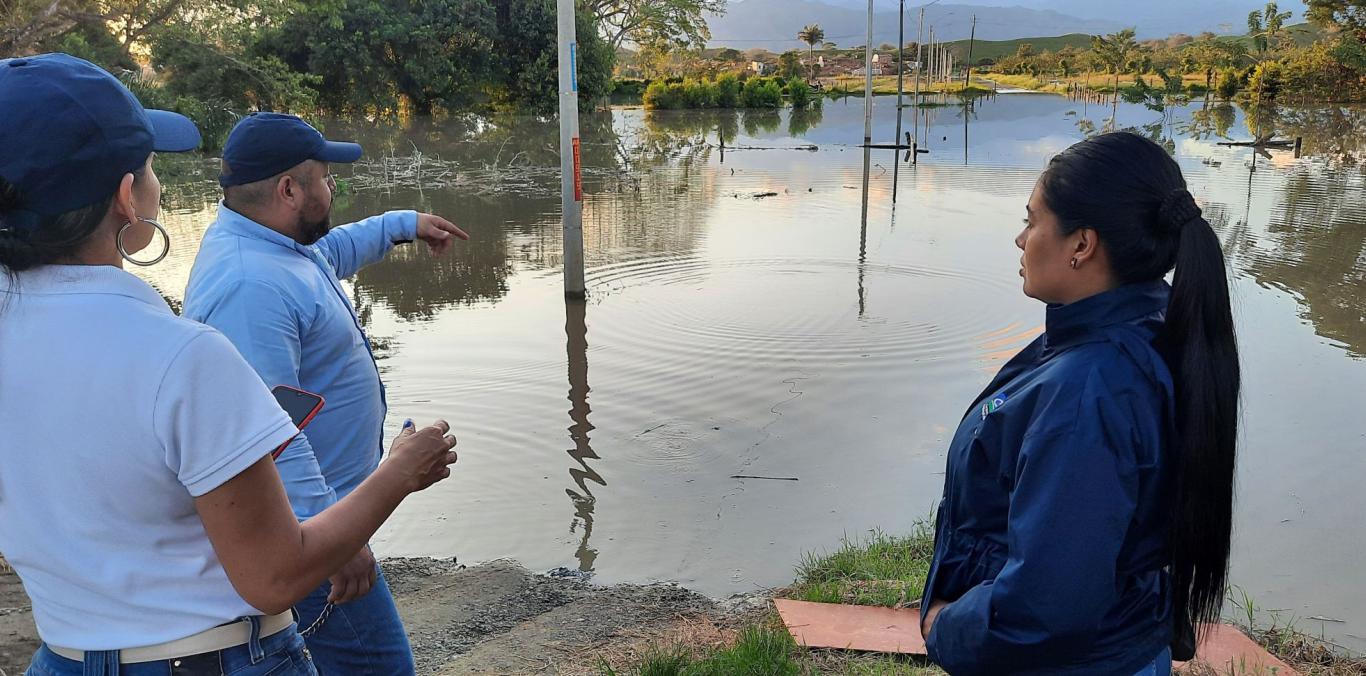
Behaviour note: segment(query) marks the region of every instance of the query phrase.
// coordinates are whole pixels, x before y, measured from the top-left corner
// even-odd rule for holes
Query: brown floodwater
[[[965,407],[1000,365],[1042,330],[1043,307],[1020,294],[1015,236],[1032,183],[1049,157],[1105,124],[1106,110],[1054,96],[1006,95],[979,101],[966,121],[960,106],[929,110],[928,154],[913,168],[888,150],[862,152],[862,102],[829,102],[817,112],[673,112],[620,109],[585,117],[587,304],[566,304],[562,292],[555,120],[459,117],[398,123],[328,122],[330,135],[362,141],[368,160],[334,170],[345,182],[334,223],[397,207],[435,211],[463,225],[474,239],[442,260],[407,246],[348,285],[378,352],[391,403],[389,433],[404,419],[447,418],[460,437],[461,460],[452,479],[408,501],[375,539],[380,555],[456,556],[466,564],[511,557],[540,572],[562,566],[594,573],[601,582],[670,580],[716,596],[786,584],[801,557],[877,529],[900,533],[930,515],[942,488],[945,446]],[[1355,650],[1366,650],[1366,490],[1366,414],[1366,185],[1362,166],[1366,111],[1337,107],[1277,111],[1274,125],[1305,140],[1305,157],[1216,146],[1224,138],[1249,138],[1246,116],[1234,107],[1198,103],[1162,112],[1124,105],[1118,120],[1168,144],[1228,249],[1245,372],[1244,417],[1232,580],[1261,607]],[[201,234],[214,215],[213,161],[162,162],[174,253],[145,275],[173,302],[180,297]],[[890,99],[878,99],[877,137],[890,142],[895,112]]]

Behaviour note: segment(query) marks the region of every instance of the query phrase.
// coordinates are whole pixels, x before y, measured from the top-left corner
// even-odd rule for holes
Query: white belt
[[[247,619],[212,628],[188,637],[156,645],[121,650],[119,662],[125,664],[169,660],[223,650],[245,645],[251,641],[251,624]],[[261,617],[259,637],[263,639],[292,627],[294,623],[292,611],[287,611],[277,615]],[[48,645],[49,650],[62,657],[77,661],[84,661],[85,651]]]

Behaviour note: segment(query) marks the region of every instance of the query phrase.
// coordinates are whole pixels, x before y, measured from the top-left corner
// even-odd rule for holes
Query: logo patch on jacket
[[[982,419],[985,420],[987,416],[1001,408],[1008,400],[1008,395],[1001,393],[990,398],[983,403],[981,410]]]

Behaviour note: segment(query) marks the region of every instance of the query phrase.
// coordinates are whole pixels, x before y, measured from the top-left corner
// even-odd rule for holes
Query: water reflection
[[[486,200],[477,198],[462,199],[457,196],[444,204],[432,206],[442,214],[478,214],[478,220],[467,221],[453,215],[471,234],[471,239],[452,248],[444,257],[431,257],[422,246],[399,247],[382,263],[364,268],[356,278],[358,290],[384,303],[406,321],[427,319],[451,307],[501,299],[508,292],[508,278],[512,271],[508,240],[497,224],[538,219],[548,205],[538,205],[533,201]]]
[[[751,109],[743,111],[743,124],[745,133],[751,136],[759,136],[764,134],[776,132],[782,126],[782,115],[777,109]]]
[[[819,103],[809,108],[790,111],[788,134],[792,137],[804,137],[812,128],[820,125],[824,117],[824,106]]]
[[[857,261],[858,267],[858,315],[860,319],[864,318],[866,311],[866,294],[865,283],[867,256],[867,239],[869,212],[869,201],[871,165],[871,148],[865,147],[863,151],[861,215],[859,244]],[[900,179],[898,175],[894,180]]]
[[[597,499],[588,485],[588,481],[604,487],[608,484],[586,461],[600,459],[591,446],[590,434],[594,428],[588,419],[591,409],[588,401],[591,390],[588,381],[586,302],[570,300],[566,302],[566,324],[570,410],[569,414],[573,424],[567,429],[575,447],[567,451],[575,463],[568,471],[575,485],[565,490],[574,508],[574,514],[569,531],[580,533],[580,542],[574,554],[581,572],[593,572],[598,551],[589,546],[594,524],[594,511]]]
[[[1250,259],[1246,269],[1258,280],[1290,291],[1301,299],[1305,318],[1312,322],[1318,334],[1341,344],[1356,358],[1366,357],[1366,212],[1362,211],[1361,198],[1366,188],[1362,173],[1326,171],[1313,165],[1294,168],[1285,179],[1278,205],[1271,215],[1267,230],[1274,245]]]

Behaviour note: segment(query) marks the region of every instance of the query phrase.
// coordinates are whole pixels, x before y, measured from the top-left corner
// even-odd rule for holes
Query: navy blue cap
[[[297,116],[277,113],[255,113],[241,120],[230,133],[223,150],[223,168],[219,178],[220,185],[224,187],[249,184],[276,176],[308,160],[332,163],[353,163],[362,156],[362,148],[356,143],[327,141],[319,131]]]
[[[202,139],[194,124],[184,116],[166,111],[146,110],[126,87],[106,71],[86,61],[63,53],[0,60],[0,178],[18,188],[24,202],[18,208],[0,214],[0,227],[33,227],[45,216],[53,216],[94,204],[112,195],[125,175],[141,168],[153,152],[184,152],[196,149]]]

